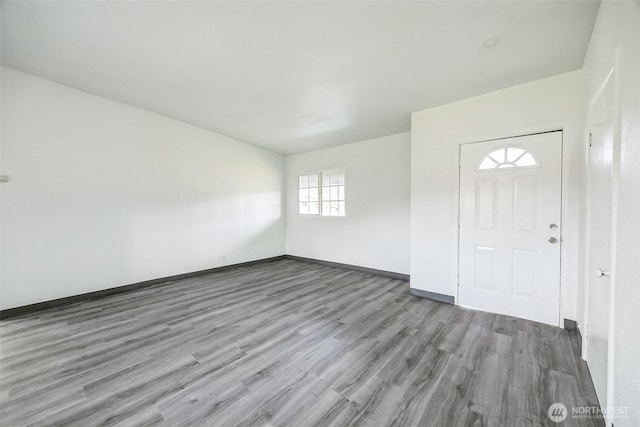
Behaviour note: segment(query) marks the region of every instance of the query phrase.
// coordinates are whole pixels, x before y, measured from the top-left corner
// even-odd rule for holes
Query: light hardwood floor
[[[515,318],[474,311],[410,296],[407,283],[382,277],[291,260],[280,260],[220,272],[0,321],[0,424],[4,426],[41,425],[75,425],[84,427],[101,425],[322,426],[334,425],[401,426],[509,426],[554,425],[546,416],[548,406],[557,400],[567,406],[592,405],[597,401],[585,366],[578,357],[575,333]],[[563,425],[603,425],[599,422],[569,420]]]

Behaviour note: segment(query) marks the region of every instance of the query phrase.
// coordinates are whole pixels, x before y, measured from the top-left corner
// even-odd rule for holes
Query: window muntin
[[[320,207],[319,203],[319,174],[315,174],[303,175],[299,176],[299,183],[298,187],[299,197],[299,213],[302,215],[319,215],[319,211]]]
[[[300,175],[298,178],[298,191],[299,215],[305,215],[338,216],[345,216],[346,209],[345,196],[345,174],[344,170],[331,170],[313,174]]]
[[[499,169],[514,168],[525,168],[538,166],[538,162],[533,154],[533,153],[523,148],[510,146],[497,149],[491,152],[484,157],[480,163],[478,169],[482,171]]]

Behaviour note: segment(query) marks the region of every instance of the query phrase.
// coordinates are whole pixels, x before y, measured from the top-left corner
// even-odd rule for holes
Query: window
[[[319,177],[317,173],[315,174],[305,175],[299,176],[299,213],[305,215],[319,215]]]
[[[322,172],[322,210],[321,214],[324,216],[345,216],[345,188],[344,171],[338,170],[334,171]]]
[[[324,171],[319,173],[303,175],[299,176],[299,214],[304,215],[339,216],[345,216],[345,174],[344,170],[334,170],[332,171]]]
[[[525,149],[517,147],[505,147],[493,151],[484,157],[479,166],[478,170],[487,170],[511,168],[535,167],[539,164],[533,154]]]

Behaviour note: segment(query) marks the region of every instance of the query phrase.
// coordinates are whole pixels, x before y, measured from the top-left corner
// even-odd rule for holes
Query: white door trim
[[[563,192],[564,186],[564,161],[563,157],[564,153],[564,129],[556,127],[551,127],[547,130],[542,130],[538,132],[531,132],[506,136],[498,138],[486,139],[459,143],[458,148],[458,172],[457,223],[457,282],[455,302],[459,306],[460,294],[460,280],[461,226],[461,211],[462,181],[461,177],[462,147],[466,145],[479,143],[505,140],[513,138],[551,133],[556,132],[562,132],[560,168],[560,221],[559,225],[560,233],[560,273],[558,295],[559,306],[557,327],[564,328],[563,315],[563,300],[564,278],[562,274],[562,256],[564,248],[563,243],[565,231],[564,230],[564,196]]]
[[[621,124],[620,115],[620,65],[623,47],[619,46],[614,51],[613,63],[609,72],[602,82],[597,92],[589,103],[589,115],[587,119],[587,136],[589,137],[593,123],[592,112],[596,103],[611,79],[613,85],[612,122],[613,138],[613,152],[611,178],[611,216],[610,235],[609,298],[607,360],[607,376],[606,403],[608,407],[615,407],[614,379],[615,359],[615,310],[617,223],[620,161]],[[589,329],[589,298],[590,278],[593,273],[590,269],[589,261],[590,257],[590,234],[592,217],[587,209],[585,232],[586,231],[585,265],[584,302],[584,324],[585,334],[582,344],[582,357],[588,364],[589,358],[588,351]],[[586,160],[587,189],[586,193],[587,205],[591,202],[591,152],[588,148]],[[605,410],[605,422],[607,426],[611,425],[611,418]]]

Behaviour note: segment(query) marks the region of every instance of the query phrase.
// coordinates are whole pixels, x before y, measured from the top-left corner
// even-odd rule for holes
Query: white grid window
[[[322,203],[321,216],[345,216],[345,175],[344,170],[335,170],[322,172]]]
[[[312,174],[299,176],[299,213],[302,215],[319,215],[320,204],[319,199],[319,174]]]
[[[334,170],[299,176],[298,180],[299,202],[299,215],[305,215],[338,216],[345,216],[345,174],[344,170]]]

